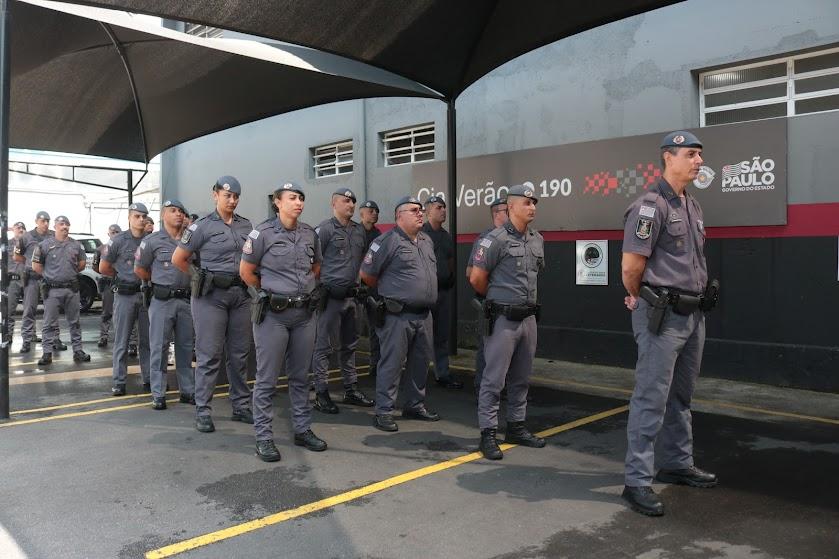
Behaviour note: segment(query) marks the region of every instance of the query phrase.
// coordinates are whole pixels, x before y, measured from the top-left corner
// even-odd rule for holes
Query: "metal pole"
[[[133,182],[133,171],[129,169],[127,172],[127,183],[128,203],[129,207],[133,202],[133,191],[134,187]]]
[[[0,0],[0,252],[0,312],[2,316],[0,323],[0,420],[7,420],[10,416],[9,381],[9,358],[11,342],[11,334],[8,330],[8,316],[10,307],[8,298],[9,278],[7,271],[9,259],[8,249],[8,195],[9,161],[10,63],[9,17],[7,0]]]
[[[458,234],[456,197],[457,169],[456,126],[455,98],[451,98],[447,103],[447,179],[448,185],[446,198],[448,207],[451,208],[448,215],[451,235],[455,246],[454,259],[455,276],[456,280],[452,295],[450,319],[450,334],[449,355],[457,355],[458,341],[458,285],[462,280],[462,275],[459,271],[457,253],[457,238]]]

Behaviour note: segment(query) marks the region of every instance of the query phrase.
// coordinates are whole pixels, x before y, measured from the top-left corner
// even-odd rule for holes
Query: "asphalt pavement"
[[[549,437],[546,449],[508,448],[502,461],[494,463],[476,455],[478,432],[468,350],[453,361],[468,387],[452,391],[430,384],[426,404],[444,418],[436,423],[400,420],[398,433],[383,433],[372,428],[372,410],[341,405],[338,371],[331,371],[333,395],[342,411],[335,416],[314,412],[314,431],[330,444],[326,452],[314,453],[293,445],[283,379],[275,401],[275,438],[283,460],[269,465],[255,458],[252,426],[228,420],[231,412],[223,379],[213,402],[217,432],[200,434],[193,427],[194,407],[178,403],[174,374],[168,411],[152,411],[133,359],[127,397],[110,397],[110,348],[96,349],[98,314],[83,315],[85,349],[94,357],[80,368],[67,350],[49,368],[37,368],[39,349],[28,356],[12,355],[12,419],[0,425],[0,558],[212,557],[373,558],[457,557],[462,558],[623,557],[654,558],[836,558],[839,545],[839,396],[708,380],[699,384],[694,424],[696,463],[720,475],[720,486],[703,490],[657,484],[667,509],[664,518],[648,518],[628,510],[621,500],[627,400],[632,371],[541,360],[535,365],[527,425]],[[359,357],[360,387],[370,395],[374,392],[364,352]]]

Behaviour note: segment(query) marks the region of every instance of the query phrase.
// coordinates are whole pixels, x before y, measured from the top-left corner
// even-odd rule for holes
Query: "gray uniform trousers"
[[[14,334],[15,314],[18,304],[18,299],[23,292],[21,280],[10,280],[8,288],[9,311],[8,326],[9,339],[11,340]]]
[[[102,302],[102,311],[100,321],[100,338],[109,338],[111,330],[114,302],[114,294],[111,284],[107,284],[101,294]]]
[[[631,313],[633,330],[638,347],[638,357],[635,376],[635,387],[631,400],[627,427],[628,447],[625,463],[625,486],[648,486],[652,483],[655,467],[670,469],[682,469],[693,465],[692,446],[691,399],[699,373],[705,338],[705,316],[700,310],[688,316],[679,315],[668,309],[659,336],[648,332],[647,302],[639,299],[639,307]]]
[[[415,409],[424,405],[429,363],[433,357],[433,329],[432,318],[430,312],[423,315],[413,313],[387,314],[384,326],[376,328],[380,343],[381,353],[376,380],[375,414],[380,415],[393,413],[398,393],[403,365],[407,376],[402,380],[404,403],[403,409]]]
[[[476,390],[480,389],[481,382],[486,364],[484,349],[484,337],[480,332],[477,335],[475,362],[475,369],[474,386]]]
[[[44,318],[42,330],[42,345],[44,353],[53,353],[53,341],[58,340],[59,332],[58,324],[60,311],[62,306],[70,329],[71,341],[74,352],[82,350],[82,339],[79,319],[80,311],[80,298],[79,293],[68,288],[51,288],[44,304]]]
[[[38,280],[30,277],[24,290],[23,309],[21,328],[21,335],[24,342],[34,343],[36,336],[36,317],[36,312],[40,296],[39,284]]]
[[[139,359],[143,383],[150,383],[149,321],[147,310],[142,300],[142,293],[132,294],[114,294],[114,324],[115,336],[113,350],[113,386],[125,385],[127,376],[127,351],[129,343],[129,338],[135,322],[139,322]]]
[[[326,306],[317,319],[317,333],[311,365],[314,376],[316,391],[320,392],[328,390],[328,373],[329,357],[332,352],[339,352],[339,364],[342,375],[344,388],[348,388],[357,382],[357,374],[355,358],[358,339],[356,316],[357,304],[355,298],[339,299],[329,298]]]
[[[501,390],[507,386],[507,421],[524,421],[526,416],[527,394],[532,366],[537,344],[537,325],[535,316],[530,316],[519,322],[510,320],[500,315],[495,321],[492,335],[484,338],[484,351],[486,362],[481,382],[478,400],[478,419],[480,429],[498,428],[498,414]]]
[[[205,296],[191,299],[192,312],[195,335],[196,368],[195,373],[195,395],[197,415],[210,415],[212,410],[210,405],[221,363],[222,356],[226,353],[226,372],[229,384],[229,397],[233,410],[249,410],[251,402],[251,391],[247,384],[247,362],[250,349],[252,326],[249,307],[250,299],[241,287],[236,286],[228,289],[214,288]]]
[[[435,374],[437,379],[444,379],[450,377],[449,362],[449,347],[451,308],[452,299],[451,294],[454,289],[439,289],[436,305],[432,307],[434,356]]]
[[[257,371],[253,394],[253,406],[254,426],[257,440],[269,440],[273,438],[272,424],[274,415],[272,398],[275,392],[278,376],[285,366],[288,387],[293,430],[295,434],[303,433],[310,429],[311,421],[311,405],[309,398],[308,370],[315,341],[317,322],[315,315],[305,309],[289,309],[279,313],[268,311],[262,323],[252,326],[256,350]]]
[[[194,340],[194,333],[190,303],[188,299],[178,298],[162,300],[153,297],[148,311],[149,319],[150,368],[152,396],[156,398],[165,398],[166,386],[166,373],[169,341],[174,334],[176,370],[180,394],[194,395],[195,387],[194,370],[192,366],[192,352]]]

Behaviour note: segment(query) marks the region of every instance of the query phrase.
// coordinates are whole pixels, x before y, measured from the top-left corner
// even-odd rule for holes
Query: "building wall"
[[[464,157],[699,126],[698,73],[716,67],[839,44],[839,4],[833,0],[784,1],[780,0],[692,0],[604,26],[538,49],[500,67],[466,90],[457,100],[458,154]],[[829,203],[839,202],[839,154],[834,139],[839,123],[839,112],[790,118],[788,167],[790,225],[769,231],[764,228],[721,232],[707,245],[710,273],[722,276],[725,304],[710,319],[704,373],[788,385],[839,391],[839,342],[829,310],[839,303],[836,259],[839,218],[813,224]],[[396,98],[344,102],[287,114],[189,142],[168,152],[163,158],[163,189],[167,196],[178,196],[191,208],[211,209],[209,188],[218,174],[235,174],[245,189],[240,212],[258,222],[267,215],[265,197],[275,185],[289,179],[303,182],[308,192],[305,220],[315,224],[329,215],[328,198],[337,186],[347,186],[380,203],[383,222],[392,222],[392,202],[410,191],[411,166],[384,168],[379,136],[382,131],[429,122],[436,124],[436,158],[446,159],[445,105],[437,101]],[[628,317],[620,304],[623,293],[619,276],[620,242],[610,242],[610,287],[597,288],[574,286],[574,239],[550,241],[547,254],[553,263],[541,284],[546,311],[540,329],[540,354],[559,358],[629,365],[635,360]],[[355,171],[350,175],[326,179],[312,179],[308,148],[349,138],[355,141]],[[466,305],[469,291],[463,282],[459,314],[464,342],[470,342],[472,312]],[[458,247],[464,258],[467,245]]]

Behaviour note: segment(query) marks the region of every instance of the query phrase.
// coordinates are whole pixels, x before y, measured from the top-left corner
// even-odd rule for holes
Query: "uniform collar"
[[[216,208],[208,217],[214,220],[222,221],[222,219],[220,215],[217,210]],[[241,218],[234,212],[232,218],[233,221],[237,221]]]
[[[675,192],[671,185],[662,177],[659,180],[659,190],[661,194],[665,197],[668,202],[672,201],[674,199],[678,199],[679,197]],[[686,200],[692,197],[685,187],[684,194]]]
[[[346,226],[341,224],[341,223],[334,215],[330,218],[333,224],[336,228],[349,228],[355,225],[355,223],[351,218],[348,222]]]
[[[411,243],[415,245],[416,241],[412,241],[405,231],[403,231],[397,224],[394,228],[394,230],[406,240]],[[417,241],[419,237],[417,235]]]
[[[529,225],[523,234],[519,232],[509,219],[505,223],[503,227],[505,227],[509,233],[514,235],[520,238],[523,238],[532,234]]]

